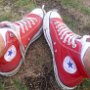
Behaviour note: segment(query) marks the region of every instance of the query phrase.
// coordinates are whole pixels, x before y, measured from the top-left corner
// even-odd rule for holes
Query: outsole
[[[53,11],[49,11],[47,15],[46,13],[46,16],[44,18],[43,26],[43,30],[45,38],[50,48],[53,58],[54,72],[56,80],[59,86],[64,90],[70,90],[76,88],[76,86],[74,87],[69,87],[64,85],[60,79],[60,77],[59,77],[56,63],[54,53],[52,42],[51,35],[50,34],[50,30],[49,26],[50,22],[50,16]],[[44,24],[48,24],[46,25],[44,25]]]

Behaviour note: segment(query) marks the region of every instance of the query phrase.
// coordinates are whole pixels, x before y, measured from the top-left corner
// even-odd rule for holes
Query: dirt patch
[[[33,76],[32,77],[25,77],[26,85],[29,87],[29,90],[58,90],[58,87],[55,81],[54,81],[55,79],[53,75],[54,75],[52,69],[50,66],[49,67],[45,65],[45,66],[44,65],[42,70],[40,74],[38,77],[33,77]],[[50,67],[50,68],[49,68]]]

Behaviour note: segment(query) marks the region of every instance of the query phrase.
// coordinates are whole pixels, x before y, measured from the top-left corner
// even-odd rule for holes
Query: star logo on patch
[[[73,68],[73,63],[69,61],[68,63],[67,63],[69,68]]]
[[[17,50],[16,52],[16,47],[13,45],[10,47],[9,48],[4,56],[4,59],[8,62],[10,62],[15,58],[16,54]]]
[[[9,52],[8,50],[8,56],[11,56],[13,53],[11,49]]]
[[[66,56],[63,63],[63,67],[65,71],[71,74],[74,74],[77,70],[77,69],[76,65],[74,61],[71,57],[67,56]]]

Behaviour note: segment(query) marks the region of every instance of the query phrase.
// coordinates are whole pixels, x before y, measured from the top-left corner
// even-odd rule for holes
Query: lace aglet
[[[46,14],[46,12],[44,8],[45,8],[45,5],[42,5],[42,9],[45,14]]]

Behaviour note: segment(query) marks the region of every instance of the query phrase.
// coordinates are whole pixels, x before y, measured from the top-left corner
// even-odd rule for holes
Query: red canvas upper
[[[17,68],[20,63],[22,59],[22,52],[20,46],[21,48],[21,43],[24,49],[25,49],[23,53],[24,56],[25,52],[25,51],[28,44],[31,43],[32,38],[38,33],[39,34],[41,34],[37,32],[39,32],[40,28],[42,28],[42,25],[44,13],[43,13],[42,9],[36,9],[34,10],[30,13],[25,16],[24,17],[22,20],[14,22],[13,23],[5,21],[0,23],[0,27],[1,27],[0,29],[2,29],[0,32],[0,36],[1,34],[4,39],[5,45],[4,53],[0,58],[0,72],[5,73],[10,72]]]
[[[20,27],[20,33],[22,42],[24,46],[25,47],[26,47],[28,43],[32,38],[38,31],[42,25],[42,18],[40,16],[33,14],[27,14],[29,15],[25,16],[23,21],[19,21],[14,23]],[[27,26],[23,23],[26,23],[28,28],[25,27]],[[30,19],[31,17],[31,21]],[[32,20],[33,20],[33,21],[32,22]],[[22,28],[22,26],[23,26],[23,27]]]
[[[79,35],[78,38],[75,38],[74,41],[72,41],[74,36],[75,36],[77,35],[72,32],[73,31],[69,31],[70,29],[64,24],[62,19],[60,18],[51,18],[50,21],[50,33],[52,40],[53,47],[55,58],[56,63],[59,77],[63,84],[70,87],[73,87],[77,85],[82,82],[83,78],[87,78],[88,76],[83,65],[81,61],[81,54],[82,44],[80,40],[81,37]],[[75,44],[75,45],[71,43],[74,42]]]

